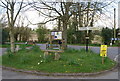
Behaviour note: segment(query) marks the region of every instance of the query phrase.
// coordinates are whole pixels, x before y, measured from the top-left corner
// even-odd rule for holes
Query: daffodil
[[[40,56],[41,58],[41,55]]]
[[[79,58],[78,60],[80,60]]]
[[[43,62],[41,59],[41,64]]]
[[[39,62],[38,65],[40,64]]]

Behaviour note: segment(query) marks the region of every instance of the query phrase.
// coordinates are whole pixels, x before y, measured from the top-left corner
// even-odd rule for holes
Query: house
[[[31,32],[28,42],[29,41],[38,41],[38,36],[36,32],[34,31]]]
[[[98,35],[95,35],[93,41],[92,39],[92,44],[102,44],[102,37]]]

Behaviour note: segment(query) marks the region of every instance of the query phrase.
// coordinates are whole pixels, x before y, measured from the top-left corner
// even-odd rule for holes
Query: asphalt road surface
[[[92,76],[42,76],[30,74],[18,72],[11,71],[3,69],[2,72],[1,76],[3,77],[0,77],[0,78],[5,79],[118,79],[118,69],[113,70],[113,71],[98,75]],[[115,59],[117,59],[118,53],[118,47],[109,47],[108,50],[108,57],[114,60]],[[97,53],[99,53],[100,49],[99,47],[89,47],[90,49]],[[77,49],[86,48],[83,46],[78,46],[68,45],[68,47]],[[6,48],[0,48],[0,55],[1,55],[5,52]],[[39,45],[41,49],[45,49],[45,47],[46,49],[45,44],[36,44]]]

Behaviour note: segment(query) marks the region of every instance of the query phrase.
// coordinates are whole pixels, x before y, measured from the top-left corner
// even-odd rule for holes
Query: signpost
[[[82,30],[80,31],[87,30],[100,30],[102,28],[98,27],[81,27],[77,30]]]
[[[49,38],[50,42],[50,48],[55,49],[60,49],[61,47],[62,46],[58,45],[58,41],[62,41],[62,31],[51,31],[50,36],[50,40]],[[53,47],[53,45],[54,45],[54,46]]]
[[[101,45],[100,54],[100,55],[102,58],[102,64],[104,64],[104,57],[108,56],[107,55],[107,45]]]
[[[120,40],[120,38],[111,38],[111,40]]]
[[[55,31],[51,32],[51,34],[52,35],[54,40],[62,40],[62,32],[60,31]]]
[[[88,48],[89,40],[89,34],[88,36],[89,30],[100,30],[102,28],[98,27],[81,27],[77,30],[81,31],[85,31],[86,30],[87,31],[86,42],[86,52],[88,52]]]

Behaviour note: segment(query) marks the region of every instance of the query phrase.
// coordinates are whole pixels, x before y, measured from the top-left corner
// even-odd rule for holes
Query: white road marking
[[[120,54],[119,54],[115,56],[114,61],[117,61],[117,59]]]

